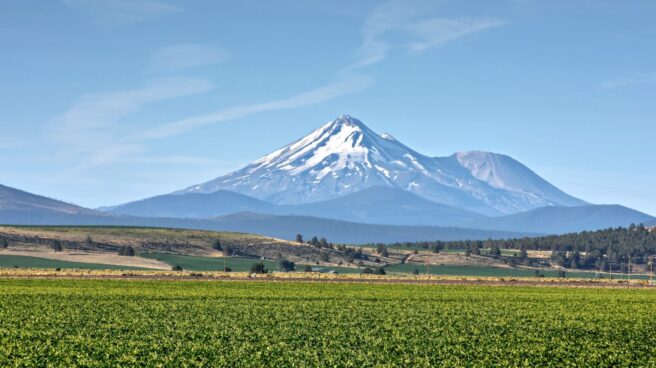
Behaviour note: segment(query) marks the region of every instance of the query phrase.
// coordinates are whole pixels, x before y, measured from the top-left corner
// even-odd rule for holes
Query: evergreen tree
[[[266,267],[263,262],[259,262],[252,265],[251,269],[251,273],[260,274],[264,274],[268,273],[268,269]]]
[[[284,272],[290,272],[294,271],[296,266],[295,263],[286,259],[281,259],[278,261],[278,265],[279,271]]]
[[[55,252],[59,252],[63,251],[63,248],[60,242],[61,241],[55,240],[52,244],[52,248]]]
[[[300,233],[296,235],[295,241],[298,243],[303,243],[304,241],[303,242],[303,237]]]

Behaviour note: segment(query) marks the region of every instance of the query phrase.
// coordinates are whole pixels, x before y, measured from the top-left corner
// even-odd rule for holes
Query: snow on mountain
[[[551,205],[568,206],[581,205],[586,203],[562,192],[510,157],[490,153],[476,152],[460,153],[447,157],[429,157],[412,150],[388,134],[378,135],[358,120],[347,115],[342,115],[322,126],[303,138],[269,154],[239,170],[205,183],[193,186],[176,193],[210,193],[220,190],[229,190],[278,204],[301,204],[337,198],[374,186],[387,186],[405,190],[432,201],[489,215],[509,214]]]

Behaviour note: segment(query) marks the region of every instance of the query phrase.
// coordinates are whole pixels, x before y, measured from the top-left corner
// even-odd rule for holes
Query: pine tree
[[[55,252],[59,252],[63,251],[63,248],[61,244],[58,240],[55,240],[52,244],[52,248]]]

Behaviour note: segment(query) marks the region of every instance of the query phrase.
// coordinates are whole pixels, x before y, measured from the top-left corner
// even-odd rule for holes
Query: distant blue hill
[[[298,214],[374,224],[412,225],[433,226],[456,226],[460,224],[485,218],[485,216],[469,211],[433,202],[420,197],[410,192],[396,188],[376,186],[332,200],[293,206],[286,206],[280,209],[285,213]]]
[[[163,195],[102,209],[110,213],[143,217],[199,218],[197,219],[205,219],[234,213],[243,212],[278,213],[278,206],[248,196],[225,190],[206,194],[196,193],[181,195]]]
[[[466,229],[451,227],[373,225],[304,216],[288,216],[241,213],[209,219],[202,219],[159,217],[143,217],[113,214],[96,211],[0,185],[0,224],[15,225],[90,225],[113,226],[145,226],[253,233],[293,240],[298,232],[308,236],[325,237],[334,242],[357,243],[410,241],[503,238],[528,235],[519,233]],[[219,205],[231,205],[232,210],[238,209],[246,200],[250,205],[267,207],[266,203],[254,202],[248,197],[242,198],[229,191],[211,198]],[[191,197],[192,201],[185,204],[190,211],[205,197]],[[167,198],[158,198],[155,203],[175,204],[175,199]],[[141,203],[133,209],[149,208],[147,204]]]
[[[639,224],[653,223],[656,219],[650,215],[619,205],[588,205],[575,207],[544,207],[525,212],[501,217],[489,218],[464,224],[469,227],[507,231],[516,231],[554,234],[601,229],[612,227],[627,226],[632,223]]]
[[[406,191],[396,188],[375,186],[336,199],[299,205],[276,205],[244,195],[224,190],[208,193],[169,194],[129,203],[109,209],[111,213],[143,217],[210,218],[244,212],[284,216],[293,215],[332,219],[359,223],[408,226],[453,226],[462,228],[481,229],[527,233],[554,234],[622,226],[627,226],[632,223],[648,223],[654,221],[654,217],[619,205],[589,205],[573,207],[545,207],[500,217],[488,217],[472,212],[433,202]]]
[[[350,197],[316,203],[311,206],[282,206],[288,211],[290,207],[309,212],[313,211],[327,217],[334,216],[335,220],[316,216],[244,213],[244,208],[260,211],[279,211],[280,207],[249,197],[226,191],[221,193],[155,197],[153,201],[137,202],[131,208],[133,215],[112,214],[89,209],[0,185],[0,224],[29,225],[101,225],[144,226],[235,231],[260,234],[288,239],[293,239],[297,233],[309,236],[325,237],[334,242],[357,243],[438,240],[485,239],[489,238],[498,239],[550,233],[561,233],[621,226],[627,226],[631,223],[655,224],[656,218],[621,206],[545,207],[522,213],[496,218],[486,218],[476,214],[473,220],[470,213],[434,203],[386,188],[363,191]],[[425,220],[446,222],[457,218],[461,226],[421,226],[373,224],[358,222],[358,215],[378,221],[393,220],[415,223]],[[168,210],[184,208],[188,217],[195,215],[213,217],[204,219],[196,218],[174,218]],[[166,217],[135,216],[142,211],[156,211],[157,215]],[[235,211],[240,213],[218,216],[213,216],[218,211]],[[214,208],[208,212],[207,207]]]
[[[201,193],[173,194],[158,196],[106,209],[109,213],[145,217],[208,218],[243,212],[283,215],[300,215],[374,224],[444,226],[452,226],[466,222],[486,218],[483,215],[430,201],[404,190],[388,187],[376,186],[336,199],[300,205],[275,205],[248,196],[225,190],[205,194]]]
[[[239,213],[213,219],[217,228],[225,231],[248,232],[286,239],[294,239],[296,234],[300,232],[306,239],[312,236],[325,237],[331,242],[361,244],[368,243],[387,243],[408,241],[451,240],[474,239],[478,240],[491,239],[503,239],[538,235],[525,233],[469,229],[454,227],[379,225],[358,223],[305,216],[268,215],[251,213]]]

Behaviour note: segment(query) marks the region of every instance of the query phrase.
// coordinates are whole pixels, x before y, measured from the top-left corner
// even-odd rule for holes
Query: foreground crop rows
[[[496,287],[314,283],[69,280],[6,280],[0,281],[0,366],[223,366],[238,367],[267,366],[543,366],[655,366],[656,346],[652,342],[656,332],[656,295],[650,290],[520,287]]]

